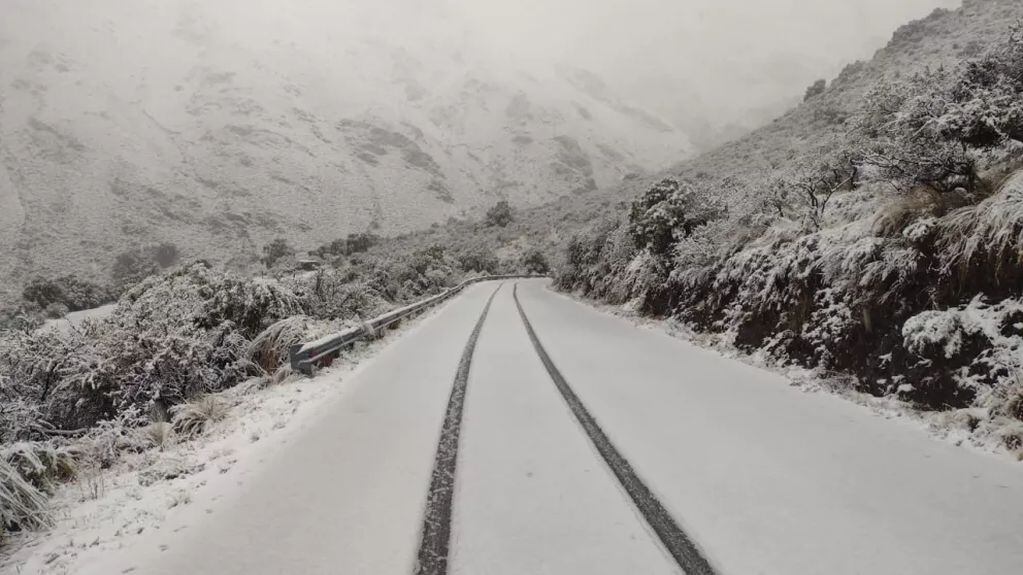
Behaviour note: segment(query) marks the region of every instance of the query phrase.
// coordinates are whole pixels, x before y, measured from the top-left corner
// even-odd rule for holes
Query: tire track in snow
[[[513,289],[513,297],[530,340],[551,378],[579,423],[643,516],[672,557],[687,575],[713,575],[717,573],[692,539],[681,528],[663,505],[637,475],[631,465],[613,444],[562,375],[545,350],[535,332],[517,295],[517,282]]]
[[[461,425],[471,363],[478,339],[492,303],[503,283],[490,296],[466,344],[456,373],[441,432],[428,494],[420,544],[414,574],[419,575],[446,575],[448,568],[449,550],[456,467]]]

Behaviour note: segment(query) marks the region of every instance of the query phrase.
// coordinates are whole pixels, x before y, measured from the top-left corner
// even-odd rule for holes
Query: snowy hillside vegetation
[[[240,1],[98,0],[90,3],[15,0],[5,3],[0,29],[0,246],[0,301],[13,298],[32,277],[71,274],[105,284],[120,256],[161,243],[176,246],[185,258],[206,258],[244,271],[258,262],[259,247],[281,235],[297,243],[321,243],[352,232],[398,233],[423,228],[451,217],[474,216],[502,198],[521,208],[615,184],[630,173],[662,169],[691,149],[686,134],[621,98],[595,73],[573,68],[512,61],[462,30],[472,28],[440,8],[425,10],[416,2],[288,2],[286,16],[275,3]],[[422,28],[396,28],[406,21]]]
[[[317,271],[298,273],[282,271],[275,277],[246,278],[221,271],[204,262],[189,264],[148,278],[128,290],[114,307],[92,317],[41,327],[37,317],[15,315],[0,328],[0,541],[4,532],[36,529],[48,525],[47,496],[59,482],[74,477],[77,470],[112,466],[125,454],[159,448],[169,434],[183,440],[204,434],[212,424],[226,417],[231,403],[220,394],[239,386],[252,390],[279,384],[290,378],[289,346],[353,326],[395,307],[441,291],[472,275],[500,271],[546,271],[546,260],[539,253],[515,262],[505,262],[483,249],[456,251],[433,245],[402,256],[382,257],[362,252],[348,255]]]
[[[957,410],[956,423],[977,434],[999,438],[1010,450],[1023,448],[1023,170],[1023,29],[1019,2],[974,0],[955,12],[938,11],[926,20],[904,27],[873,63],[853,65],[823,91],[811,90],[805,103],[770,127],[686,164],[636,198],[620,216],[610,215],[569,241],[557,281],[560,287],[614,303],[629,303],[647,314],[672,317],[747,351],[759,351],[781,364],[794,363],[833,373],[853,374],[857,390],[903,399],[929,410]],[[881,74],[893,60],[911,55],[927,39],[932,46],[939,37],[961,54],[958,64],[919,69],[913,74]],[[990,29],[989,44],[959,44],[957,38]],[[874,80],[865,87],[863,74]]]

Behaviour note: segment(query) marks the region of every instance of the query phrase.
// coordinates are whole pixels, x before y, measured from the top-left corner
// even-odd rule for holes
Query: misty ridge
[[[187,258],[206,258],[247,273],[259,267],[260,248],[278,235],[308,247],[351,233],[391,234],[419,229],[452,218],[478,217],[500,199],[524,207],[616,185],[627,177],[661,170],[709,145],[758,125],[797,101],[806,85],[875,50],[898,24],[931,8],[931,2],[868,2],[807,7],[791,2],[758,3],[566,2],[291,2],[284,9],[280,2],[35,2],[5,2],[0,44],[4,74],[0,192],[0,270],[6,302],[16,302],[21,286],[36,276],[71,270],[94,282],[108,283],[118,255],[171,243]],[[835,51],[814,49],[825,41]]]
[[[309,375],[341,373],[400,337],[415,317],[381,321],[425,302],[442,307],[485,278],[547,277],[549,291],[620,314],[792,379],[801,389],[826,391],[927,427],[932,435],[1015,461],[1023,456],[1023,4],[1016,0],[772,0],[346,1],[310,0],[5,0],[0,17],[0,570],[24,563],[39,572],[75,572],[77,555],[53,542],[75,534],[84,509],[61,498],[71,487],[88,489],[84,501],[104,501],[95,477],[126,477],[146,490],[138,501],[166,496],[174,481],[213,472],[221,440],[253,444],[329,391],[314,391],[301,401],[282,396]],[[296,354],[338,339],[340,333],[354,339],[299,366]],[[121,531],[82,557],[119,547]],[[26,544],[37,533],[58,533],[38,549]]]

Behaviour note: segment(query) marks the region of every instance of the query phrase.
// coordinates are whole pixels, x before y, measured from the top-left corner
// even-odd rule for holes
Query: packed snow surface
[[[822,573],[1002,574],[1023,572],[1023,468],[1005,458],[960,448],[934,438],[916,426],[887,419],[839,397],[796,389],[787,379],[600,312],[550,291],[543,280],[519,280],[519,297],[541,341],[562,374],[619,451],[721,573],[814,574]],[[72,573],[412,573],[437,441],[454,375],[471,330],[497,282],[474,285],[352,373],[328,372],[302,385],[337,386],[319,407],[293,421],[285,442],[257,442],[245,451],[244,475],[212,477],[158,527],[97,551],[86,548],[60,568]],[[497,294],[476,348],[468,385],[456,479],[450,571],[461,574],[677,573],[677,568],[579,426],[533,351],[512,299],[512,281],[506,281]],[[21,573],[52,572],[46,563],[31,560]]]

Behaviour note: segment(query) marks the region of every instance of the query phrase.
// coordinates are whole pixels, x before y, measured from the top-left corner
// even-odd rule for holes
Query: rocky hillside
[[[426,227],[433,222],[474,213],[502,198],[525,207],[615,184],[627,175],[662,168],[691,149],[687,136],[658,118],[618,98],[597,75],[583,70],[514,62],[482,48],[451,15],[403,1],[372,9],[354,3],[293,2],[285,15],[271,2],[172,0],[98,0],[86,3],[51,0],[10,0],[0,21],[0,272],[8,298],[30,275],[72,272],[103,280],[115,255],[130,248],[170,242],[185,255],[249,264],[269,239],[284,234],[297,243],[314,243],[365,230],[386,234]],[[403,21],[421,21],[432,33],[391,29],[390,11],[402,11]],[[384,43],[380,38],[403,38],[402,45]]]

